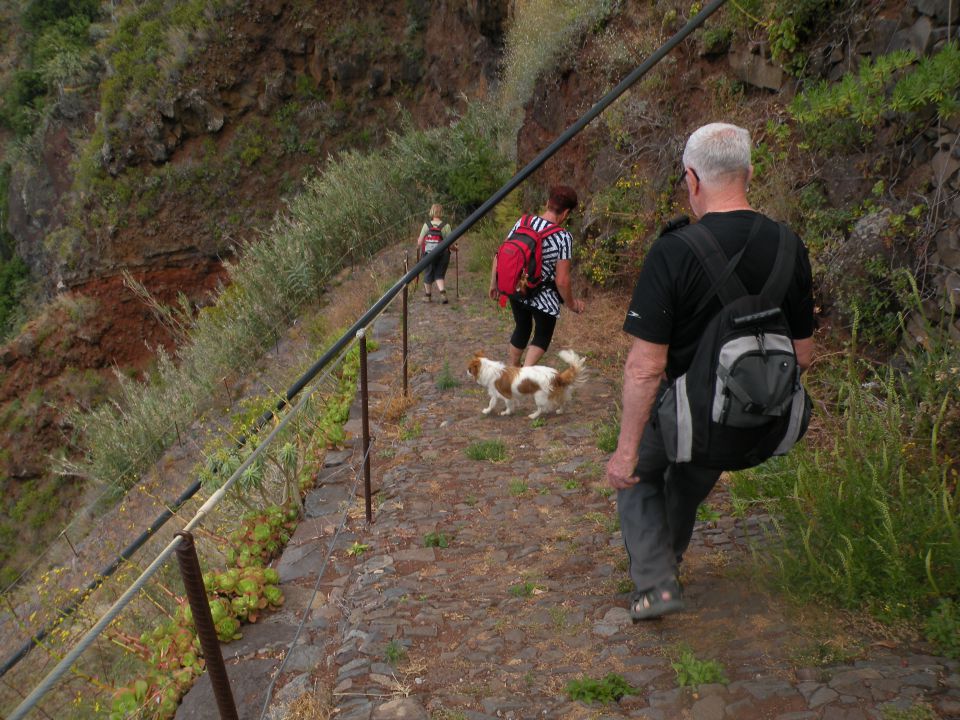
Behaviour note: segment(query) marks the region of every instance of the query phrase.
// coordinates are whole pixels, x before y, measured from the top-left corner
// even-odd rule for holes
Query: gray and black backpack
[[[700,313],[716,295],[723,306],[705,328],[687,372],[675,380],[660,398],[656,418],[671,462],[688,462],[723,470],[737,470],[757,465],[771,456],[785,454],[805,434],[811,411],[811,402],[800,381],[800,374],[789,325],[780,308],[791,280],[799,239],[781,223],[776,263],[759,295],[750,295],[734,271],[759,228],[762,217],[758,217],[743,248],[729,261],[713,234],[700,223],[674,231],[689,245],[713,285],[694,313]]]

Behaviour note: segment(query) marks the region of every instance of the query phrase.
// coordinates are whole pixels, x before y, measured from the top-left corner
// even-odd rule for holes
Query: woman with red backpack
[[[445,275],[449,265],[451,249],[456,252],[456,247],[437,252],[437,247],[451,231],[450,223],[444,223],[442,219],[442,207],[438,204],[433,204],[430,209],[430,220],[422,226],[417,242],[418,250],[421,255],[432,253],[436,256],[431,264],[425,269],[424,278],[425,302],[432,302],[431,285],[435,283],[440,296],[440,301],[443,305],[448,303],[444,282]]]
[[[549,347],[562,304],[578,314],[584,311],[584,300],[574,297],[571,278],[572,262],[572,235],[562,226],[579,203],[576,191],[569,186],[558,185],[551,187],[546,209],[537,214],[524,215],[516,223],[494,258],[491,270],[489,294],[492,299],[509,302],[516,323],[508,345],[508,365],[520,367],[524,352],[523,365],[535,365]]]

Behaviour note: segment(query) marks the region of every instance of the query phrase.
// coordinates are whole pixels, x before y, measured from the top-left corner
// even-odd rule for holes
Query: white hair
[[[748,130],[728,123],[710,123],[699,128],[691,134],[686,144],[682,158],[683,166],[693,168],[702,182],[712,183],[732,175],[742,176],[746,182],[751,162],[751,138]]]

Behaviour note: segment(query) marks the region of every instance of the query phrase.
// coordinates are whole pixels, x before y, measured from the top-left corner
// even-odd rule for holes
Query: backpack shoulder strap
[[[771,272],[761,291],[761,295],[778,306],[782,304],[790,284],[793,275],[798,237],[782,223],[778,223],[779,231],[779,241],[777,255]]]
[[[759,220],[758,216],[743,248],[733,257],[728,259],[712,232],[701,223],[690,224],[674,232],[684,240],[695,256],[711,282],[711,287],[693,313],[698,314],[716,295],[723,306],[746,294],[747,290],[734,272],[750,241],[758,228]]]

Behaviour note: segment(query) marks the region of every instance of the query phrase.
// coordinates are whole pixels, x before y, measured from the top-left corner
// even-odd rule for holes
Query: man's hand
[[[488,294],[491,300],[499,300],[499,293],[496,287],[489,287]]]
[[[583,312],[585,305],[583,299],[574,299],[571,304],[571,308],[574,313],[579,314]]]
[[[607,477],[608,484],[613,488],[619,490],[625,489],[639,482],[639,478],[633,474],[636,466],[637,458],[635,453],[630,454],[622,453],[618,450],[611,457],[606,467]]]

